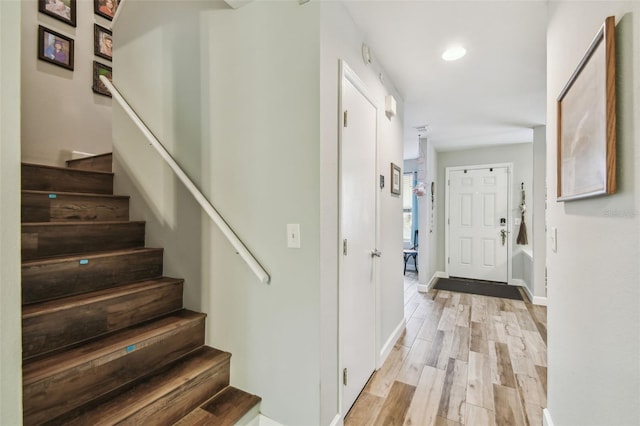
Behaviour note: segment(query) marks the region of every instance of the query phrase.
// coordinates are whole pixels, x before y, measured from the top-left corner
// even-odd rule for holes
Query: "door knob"
[[[506,241],[507,233],[508,232],[504,229],[503,228],[500,232],[501,236],[502,244],[504,246]]]
[[[374,257],[381,257],[382,253],[376,249],[373,249],[371,252],[371,256]]]

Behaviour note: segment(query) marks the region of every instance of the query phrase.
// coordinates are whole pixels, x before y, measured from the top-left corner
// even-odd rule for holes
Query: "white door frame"
[[[445,172],[445,228],[445,269],[447,277],[449,276],[450,268],[447,260],[450,256],[449,238],[450,230],[449,218],[450,188],[450,173],[456,171],[495,168],[506,167],[508,171],[507,208],[508,206],[507,221],[507,283],[511,285],[513,280],[512,255],[513,250],[512,235],[512,220],[513,198],[512,193],[513,189],[513,163],[498,163],[494,164],[485,164],[465,166],[446,167]]]
[[[342,212],[342,150],[344,117],[342,113],[343,109],[343,92],[342,85],[343,79],[347,79],[371,104],[376,109],[376,133],[375,156],[375,175],[379,176],[378,157],[378,135],[379,109],[374,99],[363,82],[344,60],[339,59],[339,88],[338,101],[339,105],[338,112],[339,117],[338,124],[338,241],[338,255],[338,370],[336,375],[338,384],[338,411],[343,420],[346,414],[343,410],[343,384],[342,370],[343,372],[341,318],[340,314],[341,308],[340,302],[341,288],[343,281],[343,237],[341,216]],[[375,347],[375,369],[380,368],[379,339],[380,320],[379,280],[379,271],[377,258],[374,258],[374,309],[375,323],[373,328]],[[372,187],[375,193],[375,241],[376,249],[379,245],[379,208],[379,191],[375,191],[376,185],[372,182]]]

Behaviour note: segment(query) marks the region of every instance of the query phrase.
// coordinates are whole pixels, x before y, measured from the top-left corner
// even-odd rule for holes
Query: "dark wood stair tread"
[[[36,191],[26,190],[22,192],[21,207],[22,223],[45,222],[86,221],[125,221],[129,219],[129,196],[106,194],[95,194],[68,192]]]
[[[162,276],[163,268],[163,248],[134,248],[127,249],[76,255],[67,255],[51,258],[28,260],[22,261],[22,301],[23,305],[79,294],[95,291],[150,279]]]
[[[69,261],[74,262],[78,262],[85,259],[96,259],[118,255],[133,254],[143,252],[154,252],[158,251],[162,252],[164,248],[139,247],[141,248],[135,248],[98,252],[82,254],[66,255],[39,259],[23,260],[22,265],[23,267],[52,264]]]
[[[23,162],[22,165],[24,166],[38,168],[55,170],[62,171],[71,171],[74,173],[84,174],[82,173],[91,174],[98,174],[109,175],[113,176],[114,174],[113,172],[103,171],[86,170],[80,169],[73,169],[66,167],[39,164]]]
[[[22,163],[21,170],[21,185],[23,190],[59,191],[62,192],[80,192],[113,194],[113,173],[105,171],[95,171],[53,166],[26,163]]]
[[[62,419],[66,425],[102,425],[127,424],[171,424],[199,405],[210,395],[218,392],[227,386],[229,377],[228,368],[230,354],[213,348],[204,346],[186,356],[172,365],[141,381],[118,395],[79,412],[77,416],[72,416]],[[194,399],[192,392],[197,394]]]
[[[113,194],[95,193],[77,192],[61,191],[35,190],[22,190],[21,194],[48,195],[52,194],[58,196],[70,196],[87,197],[104,198],[111,199],[109,198],[124,199],[130,199],[130,195],[121,195]]]
[[[25,223],[21,224],[22,238],[22,259],[27,260],[57,256],[96,252],[100,252],[139,247],[144,247],[145,229],[145,222],[141,221],[84,221],[74,222],[45,222]]]
[[[164,285],[172,283],[182,283],[184,280],[168,277],[161,277],[161,278],[142,281],[112,288],[79,295],[72,296],[51,301],[28,305],[23,308],[22,316],[23,320],[31,317],[48,313],[53,313],[75,307],[81,307],[105,300],[118,297],[122,295],[144,291],[150,288]]]
[[[261,402],[261,398],[231,386],[228,386],[174,425],[177,426],[202,426],[206,425],[227,426],[231,426],[235,424]]]
[[[55,354],[23,364],[23,400],[25,424],[41,424],[104,397],[108,396],[169,365],[204,345],[204,315],[182,311],[178,313],[124,330],[98,340]]]
[[[23,359],[53,351],[132,326],[182,309],[182,300],[183,280],[163,277],[158,279],[149,280],[93,292],[25,306],[22,313],[22,325]]]
[[[112,169],[112,165],[113,157],[112,153],[105,153],[101,154],[69,160],[66,161],[66,165],[68,168],[88,170],[111,171]]]
[[[86,364],[103,362],[118,357],[126,356],[128,347],[135,344],[136,350],[161,338],[164,334],[177,330],[182,326],[191,322],[205,318],[206,314],[183,310],[156,320],[125,329],[97,340],[46,357],[23,362],[23,385],[27,386],[33,383],[64,372],[70,369],[78,368]]]

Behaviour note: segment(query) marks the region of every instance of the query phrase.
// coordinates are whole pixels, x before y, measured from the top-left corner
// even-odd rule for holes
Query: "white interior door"
[[[509,215],[508,202],[509,172],[507,166],[490,168],[459,170],[452,170],[449,174],[449,233],[448,274],[452,276],[502,282],[508,282],[508,256],[509,238],[508,231]]]
[[[341,148],[341,170],[340,181],[341,193],[340,218],[341,240],[341,267],[339,301],[340,346],[343,388],[342,399],[342,414],[347,413],[375,369],[375,257],[371,254],[376,247],[376,108],[363,91],[363,87],[354,75],[345,72],[342,79],[341,109],[343,113]]]

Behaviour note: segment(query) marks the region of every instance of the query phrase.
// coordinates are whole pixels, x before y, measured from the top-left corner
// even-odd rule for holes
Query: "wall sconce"
[[[385,98],[385,112],[388,118],[394,117],[396,115],[397,109],[397,103],[395,99],[392,95],[387,95]]]

